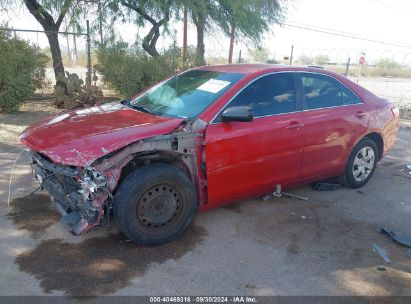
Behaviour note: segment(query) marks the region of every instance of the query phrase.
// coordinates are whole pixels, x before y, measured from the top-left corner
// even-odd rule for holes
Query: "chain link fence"
[[[15,39],[25,40],[31,45],[38,49],[41,54],[45,55],[46,59],[44,70],[46,84],[39,93],[53,93],[54,85],[58,79],[58,75],[64,71],[64,76],[75,73],[84,84],[89,85],[92,79],[87,76],[92,74],[92,64],[90,38],[90,34],[88,33],[63,31],[59,32],[51,32],[36,30],[17,29],[0,27],[0,32],[4,32],[11,33]]]

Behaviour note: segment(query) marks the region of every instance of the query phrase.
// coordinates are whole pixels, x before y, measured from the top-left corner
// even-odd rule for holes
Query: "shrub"
[[[254,48],[256,49],[251,50],[251,54],[255,62],[266,62],[269,58],[269,50],[265,48],[259,47]]]
[[[167,60],[163,57],[157,58],[150,57],[139,51],[129,47],[127,43],[123,42],[116,42],[106,46],[101,46],[97,51],[98,64],[94,67],[102,76],[104,82],[124,97],[130,96],[142,90],[163,79],[172,72]]]
[[[328,55],[320,54],[319,54],[315,56],[314,59],[315,64],[320,65],[324,65],[328,63],[329,62],[329,58]]]
[[[45,55],[40,53],[39,49],[30,45],[28,42],[17,37],[13,37],[7,32],[0,32],[0,107],[8,112],[17,112],[25,99],[29,97],[36,90],[42,88],[46,81],[45,70],[44,68],[48,59]]]
[[[400,65],[393,60],[388,58],[382,58],[377,62],[376,63],[376,67],[383,70],[392,70],[399,69],[400,67]]]
[[[297,63],[298,62],[304,65],[309,65],[313,63],[313,58],[306,55],[302,55],[297,59]]]

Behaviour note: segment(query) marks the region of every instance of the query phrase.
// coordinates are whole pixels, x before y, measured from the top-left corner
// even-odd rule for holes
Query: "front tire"
[[[128,175],[123,181],[116,192],[116,195],[113,202],[113,211],[120,230],[131,240],[142,245],[156,245],[168,242],[178,238],[187,228],[192,221],[198,206],[196,192],[192,184],[185,174],[175,167],[164,164],[153,164],[135,170]]]
[[[345,171],[341,178],[341,183],[346,186],[353,188],[358,188],[366,184],[370,179],[374,173],[377,163],[379,152],[376,143],[372,139],[368,138],[364,138],[355,146],[348,160],[347,166]]]

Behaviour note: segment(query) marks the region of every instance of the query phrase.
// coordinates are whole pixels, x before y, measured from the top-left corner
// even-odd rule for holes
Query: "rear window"
[[[344,85],[341,85],[341,90],[342,94],[343,102],[344,105],[348,105],[361,103],[361,101],[359,97]]]

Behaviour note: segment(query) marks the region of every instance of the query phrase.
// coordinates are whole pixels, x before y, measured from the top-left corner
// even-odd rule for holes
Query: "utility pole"
[[[233,51],[234,44],[235,30],[235,25],[233,24],[231,25],[230,40],[229,54],[228,63],[230,64],[232,63]]]
[[[289,64],[292,65],[293,55],[294,46],[292,44],[291,49],[290,57],[289,61],[290,59]]]
[[[184,66],[186,61],[187,55],[187,6],[184,6],[184,11],[183,28],[183,66]]]
[[[349,76],[348,75],[348,72],[350,64],[350,56],[347,61],[346,66],[345,77]]]

